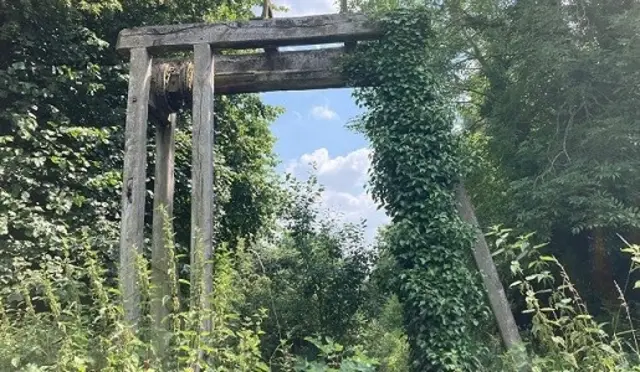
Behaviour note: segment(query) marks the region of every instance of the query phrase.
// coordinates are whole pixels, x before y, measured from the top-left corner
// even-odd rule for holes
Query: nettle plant
[[[532,372],[555,371],[640,371],[640,348],[630,309],[624,294],[640,287],[640,283],[616,284],[620,306],[618,312],[609,323],[599,323],[589,311],[585,302],[562,264],[554,257],[545,253],[545,244],[534,245],[533,234],[515,236],[509,228],[493,227],[487,236],[493,247],[493,254],[509,268],[506,276],[513,280],[509,287],[516,290],[524,301],[523,314],[527,314],[531,319],[531,329],[527,336],[532,352],[529,368]],[[623,241],[624,245],[622,252],[630,255],[631,265],[629,275],[640,268],[640,246]],[[518,372],[512,355],[505,354],[500,361],[499,370]]]
[[[264,309],[244,317],[237,311],[237,303],[242,300],[237,283],[239,274],[233,267],[233,256],[222,246],[216,255],[215,268],[216,272],[210,310],[197,305],[181,312],[174,266],[172,273],[172,298],[167,299],[172,305],[172,312],[166,321],[172,325],[168,347],[161,353],[151,341],[156,333],[151,317],[145,317],[136,331],[124,321],[121,295],[109,280],[104,266],[88,240],[63,245],[60,257],[51,258],[38,269],[29,269],[26,261],[18,259],[14,261],[11,283],[0,288],[0,370],[43,371],[122,371],[126,372],[151,371],[184,371],[198,365],[202,371],[267,371],[270,367],[261,359],[260,350],[261,325],[266,315]],[[136,270],[141,291],[143,309],[149,309],[151,291],[149,263],[140,256]],[[195,304],[202,303],[197,296],[202,296],[202,276],[197,273],[194,280],[196,288],[186,300]],[[214,325],[211,332],[201,332],[200,327],[203,317],[209,317]],[[201,350],[206,352],[206,361],[200,357]],[[175,258],[172,243],[169,257]],[[76,243],[82,245],[76,249],[69,249]]]
[[[383,35],[380,40],[359,46],[345,62],[345,70],[353,85],[361,87],[354,93],[357,103],[367,110],[356,125],[367,135],[373,149],[371,177],[372,194],[381,207],[385,208],[392,219],[390,249],[398,264],[398,294],[403,306],[405,324],[411,348],[412,369],[418,371],[474,370],[474,330],[487,315],[483,302],[483,294],[475,273],[468,268],[472,241],[472,229],[457,215],[454,188],[463,173],[459,142],[453,132],[453,110],[445,88],[447,79],[442,63],[447,59],[438,53],[437,39],[432,28],[428,9],[415,8],[388,13],[378,19]]]

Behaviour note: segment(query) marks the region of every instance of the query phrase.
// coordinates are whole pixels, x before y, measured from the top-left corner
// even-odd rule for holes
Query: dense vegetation
[[[411,347],[412,371],[475,369],[473,361],[473,338],[467,334],[478,332],[478,325],[486,319],[478,277],[471,271],[468,264],[471,251],[471,229],[464,224],[456,209],[454,186],[461,178],[460,144],[452,132],[453,123],[450,99],[443,86],[446,81],[437,65],[442,61],[430,23],[432,14],[423,10],[395,11],[379,19],[383,35],[378,41],[362,47],[347,63],[347,70],[357,86],[365,86],[355,92],[356,101],[366,108],[360,124],[370,141],[373,150],[371,180],[373,196],[392,218],[388,249],[396,260],[397,292],[404,307],[405,326]]]
[[[171,348],[159,354],[151,342],[156,331],[146,317],[136,333],[124,324],[116,282],[117,249],[127,63],[113,48],[122,27],[249,18],[258,0],[0,0],[0,371],[183,371],[200,362],[202,369],[218,371],[516,371],[515,357],[503,351],[471,259],[471,232],[455,213],[453,186],[463,180],[474,201],[528,351],[531,371],[639,371],[640,349],[633,323],[638,321],[640,241],[640,2],[636,0],[563,0],[514,1],[492,0],[353,0],[349,6],[378,18],[385,34],[381,40],[360,46],[345,71],[355,83],[374,83],[374,87],[354,91],[365,112],[355,125],[370,141],[373,151],[371,179],[372,194],[393,219],[370,247],[364,242],[362,225],[341,224],[318,208],[322,189],[315,180],[301,181],[278,175],[269,125],[281,110],[263,104],[257,95],[216,97],[216,253],[213,309],[189,308],[189,264],[190,123],[188,113],[181,113],[177,137],[175,218],[165,231],[176,262],[171,300],[179,311],[171,315]],[[149,306],[149,269],[146,254],[138,265],[144,307]],[[148,146],[148,190],[153,190],[153,142]],[[201,317],[212,316],[214,327],[208,335],[198,331]],[[150,227],[150,201],[145,214]]]

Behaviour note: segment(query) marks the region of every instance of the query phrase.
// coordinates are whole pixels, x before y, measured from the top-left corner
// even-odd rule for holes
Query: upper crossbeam
[[[272,55],[265,53],[237,55],[217,55],[215,61],[216,65],[214,78],[215,82],[215,94],[225,94],[251,93],[288,90],[300,90],[338,88],[347,87],[347,80],[342,73],[340,60],[346,55],[344,47],[326,49],[278,52]],[[189,101],[193,88],[193,63],[188,60],[171,60],[160,60],[154,66],[152,76],[150,107],[150,114],[155,121],[166,122],[167,115]]]
[[[191,50],[194,44],[210,44],[213,49],[248,49],[279,46],[301,45],[350,42],[375,39],[379,33],[374,23],[365,16],[360,14],[332,14],[313,16],[211,23],[158,26],[148,26],[122,30],[119,35],[116,48],[123,53],[130,49],[144,47],[153,53],[176,50]]]

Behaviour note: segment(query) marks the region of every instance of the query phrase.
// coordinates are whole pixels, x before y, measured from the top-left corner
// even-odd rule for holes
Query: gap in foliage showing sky
[[[383,210],[377,210],[375,203],[365,189],[368,169],[370,164],[368,144],[363,135],[346,128],[347,124],[361,114],[361,110],[356,106],[349,89],[328,89],[322,90],[287,92],[273,92],[261,94],[265,103],[282,107],[287,111],[272,124],[272,131],[277,138],[276,151],[282,163],[278,171],[291,173],[301,180],[307,179],[312,168],[311,163],[315,164],[318,180],[325,188],[322,200],[323,207],[340,216],[343,221],[358,223],[362,218],[367,220],[365,236],[368,242],[372,242],[377,228],[388,220]],[[283,5],[289,7],[289,13],[276,12],[275,17],[300,16],[335,13],[339,10],[334,5],[334,0],[274,0],[275,5]],[[311,46],[304,49],[321,47]],[[260,9],[256,9],[256,13],[260,13]]]

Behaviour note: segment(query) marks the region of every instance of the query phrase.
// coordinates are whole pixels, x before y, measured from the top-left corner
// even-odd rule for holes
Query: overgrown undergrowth
[[[14,262],[12,283],[2,287],[0,314],[0,371],[191,371],[197,365],[203,371],[406,371],[408,351],[404,334],[386,331],[399,322],[400,307],[397,301],[387,301],[381,317],[371,321],[364,338],[352,345],[344,346],[327,337],[307,337],[307,342],[315,347],[318,355],[310,360],[292,354],[288,340],[283,339],[277,353],[267,360],[262,356],[260,348],[264,332],[262,325],[269,315],[267,309],[261,309],[250,316],[240,315],[239,306],[243,300],[240,273],[237,263],[244,246],[232,254],[221,248],[216,256],[214,293],[210,312],[197,308],[173,313],[168,321],[173,325],[167,349],[159,356],[151,341],[154,336],[153,321],[147,317],[135,331],[124,323],[120,295],[109,282],[91,247],[85,243],[75,251],[82,254],[72,258],[66,253],[45,263],[38,269],[28,269],[18,260]],[[496,232],[499,252],[509,264],[514,283],[510,286],[522,293],[532,325],[528,337],[531,371],[640,371],[640,350],[631,315],[622,294],[619,323],[629,324],[612,334],[593,319],[561,264],[554,258],[543,254],[526,242],[528,237],[513,239],[506,234]],[[481,361],[481,371],[518,371],[511,356],[507,353],[501,357]],[[148,263],[140,258],[138,270],[143,296],[143,306],[148,306],[150,293]],[[631,244],[625,250],[634,260],[633,271],[637,270],[640,259],[640,247]],[[213,332],[205,333],[199,329],[202,317],[211,317]],[[198,351],[204,351],[206,358],[200,358]]]

